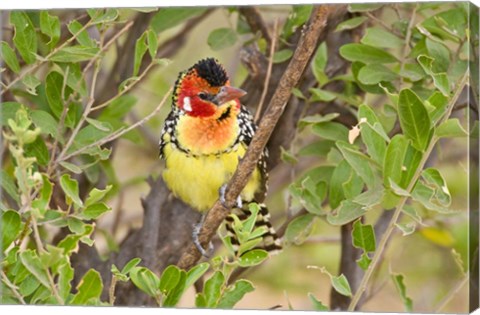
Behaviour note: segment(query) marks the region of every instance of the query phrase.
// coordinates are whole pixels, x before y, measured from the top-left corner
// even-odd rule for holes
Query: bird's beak
[[[214,100],[215,100],[218,105],[221,105],[226,103],[232,100],[237,99],[245,95],[247,92],[239,88],[237,88],[229,86],[223,86],[220,90],[220,92],[216,95]]]

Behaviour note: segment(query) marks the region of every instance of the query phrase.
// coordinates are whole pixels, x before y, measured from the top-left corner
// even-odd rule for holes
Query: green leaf
[[[406,288],[404,282],[404,276],[400,274],[392,274],[392,279],[398,292],[400,295],[404,305],[406,312],[412,313],[413,311],[413,304],[411,298],[408,297],[406,292]]]
[[[312,229],[313,222],[315,217],[316,216],[310,213],[305,214],[294,219],[289,223],[285,232],[285,240],[290,243],[298,245],[302,244],[310,234]]]
[[[343,225],[352,221],[362,216],[367,212],[365,206],[349,200],[345,200],[341,202],[339,207],[327,215],[327,220],[330,224],[335,225]]]
[[[342,22],[338,24],[335,30],[335,32],[353,29],[359,26],[369,19],[365,16],[357,16]]]
[[[275,52],[273,56],[273,63],[281,63],[290,59],[293,54],[293,51],[290,49],[282,49],[282,50]]]
[[[86,121],[100,131],[109,132],[113,130],[112,126],[107,122],[105,122],[90,118],[89,119],[87,116]]]
[[[23,296],[25,297],[30,295],[40,286],[40,282],[32,275],[29,275],[19,284],[18,289],[19,293]]]
[[[399,135],[394,136],[391,141],[388,145],[386,151],[383,172],[384,184],[386,187],[390,187],[390,180],[396,183],[400,183],[402,178],[403,172],[405,167],[404,162],[407,151],[408,145],[408,141],[404,135]]]
[[[21,252],[20,251],[19,256],[20,260],[25,267],[30,273],[34,275],[36,279],[40,281],[41,284],[47,288],[50,288],[50,285],[45,267],[42,264],[35,251],[29,249]]]
[[[198,308],[205,308],[207,307],[205,297],[203,293],[197,293],[195,297],[195,306]]]
[[[421,174],[422,177],[426,182],[434,187],[436,192],[435,195],[436,200],[443,206],[449,206],[451,203],[451,196],[445,180],[441,174],[437,169],[433,168],[428,168],[423,170]]]
[[[429,108],[433,107],[433,110],[429,110],[429,114],[433,123],[437,123],[442,116],[446,113],[446,111],[449,101],[448,97],[444,95],[440,92],[436,91],[427,99],[426,103],[426,105],[427,103]]]
[[[111,209],[112,208],[103,203],[95,203],[88,206],[80,213],[81,217],[88,220],[95,219],[96,219],[106,212],[110,211]]]
[[[396,223],[395,226],[402,232],[402,236],[406,236],[412,234],[414,231],[415,233],[416,223],[414,222],[409,222],[407,223]]]
[[[388,68],[381,64],[370,64],[361,68],[358,74],[358,79],[361,83],[370,85],[379,83],[382,81],[393,81],[399,76]]]
[[[312,155],[319,156],[326,156],[331,149],[334,145],[334,141],[324,140],[320,140],[307,145],[299,150],[298,155],[301,156],[308,156]]]
[[[55,71],[51,71],[47,76],[45,80],[45,89],[47,100],[51,110],[55,117],[60,118],[64,106],[62,98],[62,88],[64,80],[63,76],[59,73]]]
[[[50,48],[50,49],[54,47],[59,40],[61,34],[60,21],[58,17],[50,15],[45,9],[40,12],[40,29],[42,33],[48,36],[50,40],[47,44]]]
[[[61,297],[64,301],[66,301],[68,296],[71,294],[71,282],[74,278],[74,270],[70,265],[69,263],[64,263],[59,267],[58,272],[58,292]]]
[[[74,20],[67,24],[67,26],[69,30],[72,35],[77,35],[76,40],[81,46],[90,47],[95,47],[95,43],[90,37],[86,29],[80,32],[80,30],[84,27],[82,24],[75,20]]]
[[[378,186],[379,176],[378,178],[377,169],[372,162],[372,160],[365,155],[359,151],[353,146],[343,141],[337,141],[336,144],[339,149],[344,157],[350,165],[354,171],[358,174],[369,188],[372,189]]]
[[[439,138],[446,137],[446,138],[459,137],[463,137],[468,136],[468,134],[466,130],[462,127],[458,118],[451,118],[443,122],[436,128],[435,132],[435,136]]]
[[[227,288],[217,304],[217,308],[233,308],[233,306],[243,298],[246,293],[253,292],[254,290],[253,284],[249,280],[239,279],[232,285]]]
[[[118,9],[108,8],[104,10],[102,9],[88,9],[87,11],[90,16],[92,20],[91,21],[92,24],[105,24],[110,23],[116,20],[118,16]]]
[[[395,35],[390,32],[383,29],[379,27],[372,27],[366,29],[365,35],[361,38],[361,43],[367,45],[384,48],[398,48],[404,46],[404,41]]]
[[[329,308],[316,298],[313,294],[314,293],[309,292],[308,295],[309,298],[313,305],[313,309],[316,311],[329,311]]]
[[[180,273],[181,273],[179,268],[173,265],[169,265],[163,272],[160,279],[159,288],[161,292],[165,294],[169,292],[176,287],[179,281],[181,276]]]
[[[127,263],[125,265],[122,269],[121,273],[125,275],[127,274],[142,261],[141,260],[140,258],[133,258]]]
[[[12,176],[9,175],[6,171],[2,170],[0,172],[0,179],[1,177],[0,185],[2,189],[2,193],[5,192],[16,202],[18,203],[20,201],[20,197],[18,193],[18,189]],[[3,247],[1,248],[5,248],[7,247]],[[1,224],[0,227],[2,226]]]
[[[26,156],[33,157],[35,157],[38,164],[42,166],[46,166],[49,162],[50,158],[49,152],[44,140],[40,137],[37,137],[35,141],[24,146]]]
[[[348,128],[343,125],[339,123],[335,122],[323,122],[315,124],[312,128],[313,133],[322,137],[329,140],[347,140],[348,136]]]
[[[372,225],[363,225],[359,219],[353,224],[352,236],[353,246],[362,249],[366,252],[374,252],[376,248],[375,234]]]
[[[426,75],[425,71],[423,69],[419,64],[415,63],[405,63],[403,69],[400,70],[399,75],[411,81],[411,82],[415,82],[420,80],[424,78]]]
[[[207,40],[207,44],[209,45],[212,50],[217,51],[231,46],[235,44],[237,40],[237,35],[234,29],[228,28],[219,28],[212,31],[209,35]]]
[[[190,18],[202,14],[207,10],[204,8],[193,7],[183,8],[164,8],[162,7],[153,17],[150,24],[153,30],[157,33],[159,33],[173,27],[178,25]]]
[[[347,44],[342,46],[339,51],[342,57],[349,61],[357,61],[362,62],[366,64],[380,64],[397,62],[397,60],[394,56],[387,52],[381,49],[372,46],[361,44],[355,43]]]
[[[423,103],[417,95],[411,89],[405,89],[400,92],[399,98],[398,113],[401,127],[406,137],[412,141],[412,145],[418,150],[423,152],[426,148],[430,140],[431,124],[430,118],[426,109]]]
[[[7,42],[1,40],[0,45],[0,56],[2,60],[4,60],[6,64],[14,73],[18,74],[20,71],[20,66],[18,60],[14,51],[9,45]]]
[[[296,198],[298,198],[302,206],[304,206],[310,213],[320,215],[318,214],[322,214],[322,202],[325,197],[326,193],[326,183],[320,179],[318,182],[313,181],[310,176],[306,176],[306,177],[294,183],[290,187],[290,191],[292,195]]]
[[[2,233],[2,239],[1,248],[2,252],[6,250],[14,240],[18,237],[22,230],[22,225],[21,218],[17,211],[9,210],[4,212],[0,212],[0,226]],[[3,176],[2,179],[3,181]]]
[[[71,63],[86,61],[91,59],[96,56],[100,52],[99,48],[95,47],[91,47],[79,45],[77,46],[71,46],[65,47],[61,49],[50,58],[51,61],[58,62],[73,62]]]
[[[113,186],[111,185],[107,185],[104,190],[101,190],[97,188],[93,188],[90,192],[86,200],[85,201],[85,205],[88,206],[96,203],[104,198],[107,193],[111,190]]]
[[[345,199],[345,194],[343,188],[343,184],[351,179],[354,175],[352,169],[346,160],[342,159],[338,164],[333,171],[332,176],[330,181],[329,192],[329,200],[331,208],[334,209],[340,205],[341,201]]]
[[[369,265],[370,265],[371,261],[371,259],[365,251],[358,260],[356,260],[358,266],[364,270],[367,270]]]
[[[310,88],[309,91],[311,92],[312,96],[310,100],[311,101],[317,101],[330,102],[334,100],[337,96],[336,94],[328,91],[317,88]]]
[[[385,132],[376,115],[372,108],[362,104],[359,108],[358,112],[359,120],[360,122],[362,119],[366,120],[366,123],[360,123],[361,137],[367,148],[367,151],[373,160],[383,167],[385,156],[387,144],[386,143],[389,139]]]
[[[351,289],[347,279],[342,273],[341,275],[337,276],[332,276],[331,278],[331,282],[334,289],[339,293],[345,296],[352,296]]]
[[[447,72],[449,68],[450,62],[450,53],[449,49],[442,44],[438,42],[434,41],[427,37],[425,41],[426,46],[429,56],[433,58],[434,60],[431,70],[436,73]]]
[[[328,60],[328,55],[326,43],[324,40],[319,46],[311,63],[311,68],[314,75],[319,84],[319,86],[322,86],[329,81],[328,77],[325,72],[325,68]]]
[[[51,135],[54,139],[58,137],[58,124],[56,120],[47,112],[42,110],[33,110],[31,111],[30,112],[30,117],[35,125],[40,128],[42,133]]]
[[[313,5],[294,5],[292,10],[284,24],[282,35],[284,39],[288,39],[298,28],[307,22],[311,14],[312,9]]]
[[[101,114],[99,115],[98,119],[102,121],[119,120],[125,117],[126,114],[129,113],[132,108],[137,102],[137,98],[132,95],[123,95],[111,102],[110,105],[103,109]]]
[[[209,268],[209,263],[205,262],[203,262],[193,267],[187,272],[186,277],[185,287],[187,288],[194,284]]]
[[[163,302],[163,306],[166,307],[171,307],[176,306],[182,296],[182,295],[186,288],[186,273],[184,270],[180,270],[180,278],[177,285],[174,289],[170,291],[166,298]]]
[[[253,266],[258,265],[268,258],[268,254],[269,253],[264,250],[260,249],[256,249],[249,251],[244,254],[240,257],[239,256],[238,262],[239,266],[244,267],[249,267]]]
[[[151,271],[145,267],[134,267],[130,272],[130,276],[132,281],[138,288],[152,297],[156,297],[159,293],[159,287],[160,281],[158,277]]]
[[[22,11],[11,11],[10,16],[10,23],[13,24],[15,32],[14,33],[13,41],[16,47],[22,58],[27,64],[31,64],[36,61],[37,45],[37,38],[36,34],[35,27],[30,19],[26,13]]]
[[[206,307],[216,307],[219,300],[221,296],[221,292],[223,287],[225,283],[225,277],[221,271],[216,271],[205,283],[204,290],[204,294],[206,303]]]
[[[60,179],[60,184],[67,197],[70,198],[77,206],[82,207],[83,203],[79,196],[79,190],[78,183],[76,180],[72,179],[70,175],[68,174],[64,174]]]
[[[59,164],[66,169],[72,172],[73,173],[77,174],[81,174],[82,172],[82,168],[72,163],[64,161],[59,162]]]
[[[320,123],[324,122],[328,122],[338,117],[340,115],[337,113],[330,113],[328,114],[323,116],[318,114],[303,117],[299,122],[299,127],[303,127],[307,125]],[[348,129],[347,132],[348,134]]]
[[[137,76],[140,69],[141,63],[143,58],[145,54],[148,49],[148,47],[146,43],[147,37],[147,32],[149,31],[145,31],[140,38],[138,38],[135,45],[134,60],[133,77]]]
[[[434,59],[428,56],[424,55],[420,55],[417,59],[419,63],[425,72],[433,79],[435,87],[445,96],[449,96],[450,92],[450,84],[446,73],[435,73],[433,70],[433,65]]]
[[[413,199],[417,201],[427,209],[441,213],[451,213],[451,210],[444,206],[434,202],[435,200],[436,189],[433,188],[426,185],[421,181],[417,181],[415,185],[411,194]]]
[[[152,59],[154,59],[155,58],[157,53],[158,45],[157,35],[153,30],[149,29],[148,31],[147,29],[147,42],[149,53]]]
[[[70,303],[73,305],[82,305],[86,304],[88,300],[95,299],[99,299],[102,292],[103,286],[102,279],[100,275],[97,271],[93,269],[89,269],[82,278],[79,283],[77,287],[77,292]]]

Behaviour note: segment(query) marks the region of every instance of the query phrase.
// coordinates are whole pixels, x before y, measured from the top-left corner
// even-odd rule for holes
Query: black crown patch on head
[[[218,61],[212,58],[208,58],[199,61],[198,63],[193,66],[193,67],[197,72],[200,77],[204,79],[212,86],[223,86],[228,81],[228,77],[225,70],[222,65],[219,64]]]

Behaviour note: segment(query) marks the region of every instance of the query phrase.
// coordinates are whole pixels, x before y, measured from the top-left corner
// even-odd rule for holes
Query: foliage
[[[93,246],[103,232],[97,225],[102,216],[112,211],[112,202],[130,183],[122,183],[112,161],[115,155],[115,142],[121,139],[140,147],[156,147],[148,142],[148,131],[159,126],[144,123],[159,112],[165,99],[146,117],[129,124],[129,112],[143,110],[146,104],[136,89],[147,86],[144,79],[156,69],[162,81],[167,79],[170,61],[159,54],[167,34],[171,34],[207,12],[208,8],[172,8],[149,11],[110,8],[86,10],[67,23],[63,12],[45,11],[11,11],[8,20],[11,36],[0,42],[2,61],[2,98],[0,117],[3,133],[0,214],[1,240],[1,304],[114,305],[118,282],[131,283],[162,307],[177,306],[187,290],[200,279],[207,278],[191,304],[197,307],[232,308],[255,288],[252,280],[236,279],[238,270],[264,264],[270,255],[257,248],[266,229],[254,226],[258,205],[250,205],[251,216],[242,221],[233,214],[234,231],[241,244],[233,247],[230,235],[220,235],[226,251],[186,271],[171,265],[159,273],[142,264],[142,257],[134,257],[120,269],[112,264],[110,284],[94,267],[79,275],[72,260],[81,245]],[[313,266],[327,276],[333,290],[351,299],[349,310],[354,310],[366,289],[375,287],[371,275],[380,273],[380,264],[391,259],[384,254],[395,232],[403,242],[414,242],[417,235],[447,249],[452,262],[461,267],[461,276],[465,277],[466,252],[452,236],[450,218],[463,219],[455,201],[465,196],[452,188],[456,184],[436,159],[444,145],[467,138],[474,131],[466,123],[467,110],[459,106],[459,97],[467,83],[469,68],[475,68],[470,50],[478,46],[478,15],[471,15],[469,4],[353,4],[348,7],[350,16],[329,31],[333,34],[355,32],[359,40],[330,48],[327,42],[320,42],[309,68],[315,84],[306,89],[294,89],[292,98],[305,107],[297,123],[291,148],[281,148],[285,168],[303,167],[288,184],[284,239],[287,251],[308,245],[320,223],[334,230],[340,226],[351,225],[351,246],[362,252],[354,262],[363,270],[361,284],[351,285],[350,275]],[[203,44],[212,55],[253,43],[267,57],[266,40],[236,8],[221,8],[229,23],[204,30]],[[304,5],[285,8],[273,64],[280,67],[295,55],[290,42],[308,20],[313,6]],[[407,311],[416,310],[415,296],[409,293],[409,278],[396,266],[387,279]],[[118,61],[132,66],[105,95],[100,87],[111,83],[99,79],[101,73],[108,73]],[[125,38],[133,42],[131,60],[121,60],[114,52],[117,42]],[[334,49],[348,66],[348,72],[332,76],[329,67]],[[310,301],[313,309],[323,311],[331,308],[304,288],[301,295]],[[132,30],[133,20],[152,14],[147,27],[137,37]],[[377,219],[387,212],[393,217],[384,230],[378,231]],[[109,234],[107,256],[120,246]],[[350,114],[357,122],[349,126],[341,118]],[[311,257],[321,252],[323,244],[315,244]],[[322,112],[322,104],[332,104],[333,112]],[[286,259],[281,256],[271,257],[271,262]],[[108,301],[102,298],[102,292],[108,292]],[[161,95],[169,95],[163,85]],[[176,63],[177,56],[168,56]],[[140,126],[148,130],[139,132]]]

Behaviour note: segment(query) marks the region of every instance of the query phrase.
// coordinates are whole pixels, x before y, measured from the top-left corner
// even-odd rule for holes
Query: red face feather
[[[231,87],[225,70],[215,59],[209,58],[200,61],[185,72],[181,74],[176,84],[176,105],[184,111],[188,116],[195,117],[214,117],[222,113],[218,112],[225,110],[220,108],[221,105],[233,100],[237,104],[236,108],[240,109],[240,101],[237,99],[247,93],[242,90]]]
[[[203,100],[200,96],[201,93],[214,93],[218,92],[218,87],[215,92],[202,77],[201,79],[196,73],[192,73],[185,76],[181,83],[180,90],[178,96],[178,106],[182,109],[189,115],[195,117],[208,117],[214,115],[218,107],[213,103],[207,100]]]

